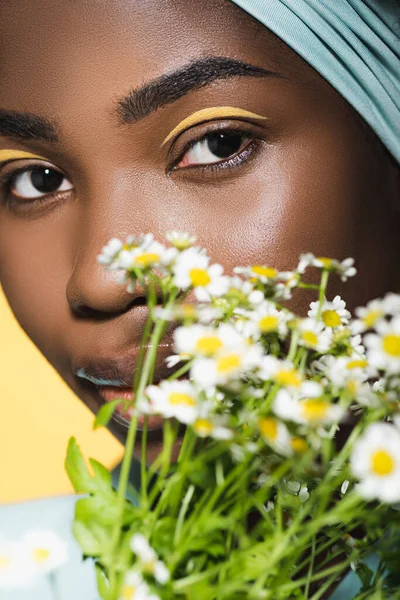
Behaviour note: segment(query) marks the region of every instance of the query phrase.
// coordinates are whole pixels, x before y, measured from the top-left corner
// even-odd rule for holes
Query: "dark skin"
[[[342,290],[339,282],[330,292],[343,292],[350,308],[400,287],[397,258],[400,254],[400,179],[398,165],[358,115],[327,82],[274,35],[227,0],[149,0],[143,1],[75,0],[24,0],[0,4],[0,111],[26,112],[52,121],[58,142],[28,138],[15,130],[0,135],[0,149],[21,150],[39,155],[47,160],[13,160],[0,167],[0,177],[11,176],[17,168],[47,167],[61,173],[70,188],[35,201],[17,196],[22,179],[3,186],[0,197],[0,280],[13,310],[22,327],[75,393],[96,413],[102,401],[94,387],[76,377],[76,368],[99,361],[129,364],[133,370],[132,349],[139,344],[147,312],[140,288],[134,296],[116,282],[116,276],[96,263],[96,255],[111,237],[151,231],[159,240],[171,229],[189,231],[229,273],[236,264],[268,264],[283,269],[294,269],[300,252],[311,251],[320,256],[355,257],[359,275]],[[275,73],[229,76],[225,74],[146,115],[139,114],[130,123],[118,124],[117,102],[130,91],[181,68],[209,57],[224,57]],[[248,158],[215,168],[177,168],[185,146],[217,127],[240,130]],[[183,119],[199,109],[231,105],[265,116],[267,120],[221,119],[195,126],[161,147],[164,138]],[[123,441],[127,430],[113,422],[112,431]],[[304,313],[307,300],[298,297],[294,308]],[[154,457],[159,443],[155,439],[149,457]]]

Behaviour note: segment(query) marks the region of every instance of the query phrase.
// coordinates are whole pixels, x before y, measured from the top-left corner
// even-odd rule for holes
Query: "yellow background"
[[[106,429],[92,431],[93,415],[73,394],[36,349],[16,322],[0,289],[0,503],[5,503],[69,493],[72,489],[63,467],[68,438],[75,435],[85,456],[91,456],[110,467],[119,462],[122,454],[122,447]]]

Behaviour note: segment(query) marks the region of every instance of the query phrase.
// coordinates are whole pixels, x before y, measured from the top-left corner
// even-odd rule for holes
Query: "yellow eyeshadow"
[[[165,145],[169,140],[186,129],[204,121],[225,118],[239,118],[262,119],[267,119],[267,117],[261,116],[255,113],[235,107],[225,106],[219,107],[212,107],[199,110],[184,119],[171,131],[163,141],[161,146]]]
[[[31,153],[18,150],[9,150],[5,149],[0,151],[0,163],[5,162],[10,160],[27,159],[33,159],[48,160],[41,156]]]

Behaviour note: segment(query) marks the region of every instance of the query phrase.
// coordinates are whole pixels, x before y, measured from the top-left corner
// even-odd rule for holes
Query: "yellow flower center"
[[[189,275],[191,283],[194,287],[203,287],[208,285],[212,281],[206,269],[195,268],[190,270]]]
[[[372,310],[366,314],[362,319],[363,322],[367,328],[372,328],[374,325],[383,314],[382,311],[378,310]]]
[[[201,418],[198,418],[195,422],[193,428],[194,426],[195,431],[201,434],[205,435],[209,435],[213,430],[213,425],[209,420]]]
[[[306,399],[301,402],[302,408],[302,413],[305,418],[310,421],[319,421],[323,420],[326,416],[331,405],[325,401],[317,399]]]
[[[282,369],[277,372],[274,377],[275,381],[283,386],[299,387],[301,383],[301,377],[295,369],[287,370]]]
[[[350,361],[349,361],[346,366],[346,369],[350,370],[360,368],[364,368],[368,366],[368,364],[367,360],[363,359],[355,359]]]
[[[308,345],[312,346],[316,346],[318,343],[318,338],[316,334],[314,332],[310,331],[303,331],[302,334],[302,340]]]
[[[373,473],[379,476],[386,476],[392,473],[395,467],[395,463],[391,455],[387,451],[383,450],[378,450],[372,455],[371,460],[371,468]]]
[[[263,437],[270,441],[274,442],[276,440],[278,433],[278,424],[276,420],[272,418],[263,418],[259,420],[259,428],[261,433]]]
[[[305,452],[307,449],[307,444],[305,440],[299,437],[293,437],[290,443],[292,448],[295,452],[300,454]]]
[[[400,358],[400,335],[390,334],[392,335],[387,335],[383,337],[383,348],[386,353],[391,356],[398,358]]]
[[[266,316],[262,318],[259,322],[259,328],[263,333],[267,333],[276,330],[278,326],[279,322],[279,320],[277,316],[273,316],[269,315],[271,316]]]
[[[325,268],[327,268],[331,267],[332,263],[332,259],[331,258],[323,257],[318,257],[317,260],[321,262]]]
[[[254,265],[251,269],[252,272],[257,275],[268,278],[274,278],[277,276],[278,272],[276,269],[261,265]]]
[[[195,318],[196,316],[196,309],[194,305],[192,304],[185,304],[181,306],[182,317],[187,318]]]
[[[136,591],[136,588],[132,585],[124,585],[121,591],[121,600],[134,600],[134,596]]]
[[[355,396],[359,388],[360,383],[356,380],[349,380],[346,384],[346,389],[349,393],[350,395]]]
[[[0,555],[0,570],[5,569],[10,565],[10,561],[8,557]]]
[[[337,312],[333,310],[327,310],[323,311],[321,316],[323,321],[326,326],[331,327],[336,327],[340,325],[341,323],[341,319]]]
[[[45,562],[49,557],[50,556],[50,552],[48,549],[44,548],[37,548],[32,551],[32,558],[34,562],[39,563]]]
[[[160,260],[160,256],[158,254],[154,253],[144,253],[134,258],[136,263],[140,266],[144,267],[149,266],[149,265],[159,261]]]
[[[240,367],[241,361],[240,356],[236,354],[230,354],[219,358],[216,364],[216,368],[219,373],[228,373],[235,370]]]
[[[215,335],[215,336],[209,335],[211,336],[205,336],[199,339],[196,344],[196,350],[201,353],[207,355],[211,355],[216,353],[223,345],[219,337]]]
[[[178,405],[182,404],[188,406],[195,406],[196,404],[194,398],[187,394],[176,392],[174,392],[170,394],[168,400],[170,405]]]

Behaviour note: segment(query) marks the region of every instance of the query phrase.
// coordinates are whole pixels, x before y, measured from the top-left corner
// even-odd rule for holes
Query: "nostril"
[[[76,318],[98,320],[106,320],[118,315],[124,314],[125,313],[136,307],[146,306],[146,298],[143,296],[132,297],[131,301],[122,306],[96,308],[80,302],[70,303],[70,309]]]

